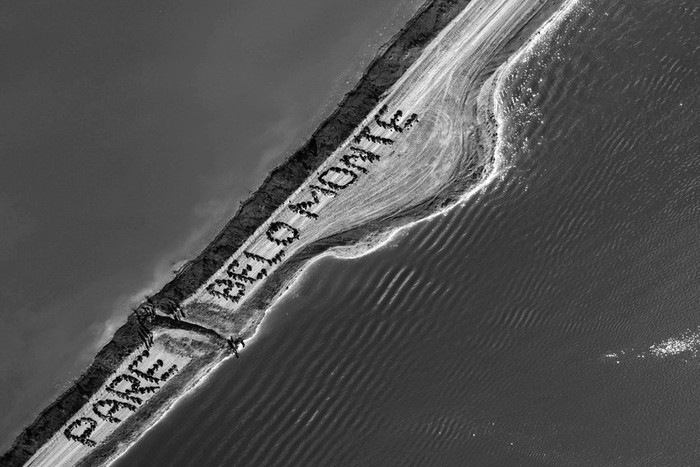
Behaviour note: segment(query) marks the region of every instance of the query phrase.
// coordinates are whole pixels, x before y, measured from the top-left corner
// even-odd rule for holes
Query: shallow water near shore
[[[121,466],[149,465],[693,465],[700,459],[697,426],[700,415],[699,371],[700,223],[700,147],[697,80],[700,67],[697,5],[689,1],[626,1],[611,3],[584,1],[532,55],[512,69],[501,97],[509,105],[505,135],[510,170],[485,192],[446,214],[403,231],[384,248],[356,260],[325,258],[315,263],[286,298],[268,314],[254,343],[236,360],[228,360],[194,393],[185,398],[114,465]]]

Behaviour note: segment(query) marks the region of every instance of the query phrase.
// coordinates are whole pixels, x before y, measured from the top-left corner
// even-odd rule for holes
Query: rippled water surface
[[[586,1],[510,73],[500,96],[507,107],[506,149],[509,168],[496,184],[447,214],[404,231],[387,247],[357,260],[323,259],[314,264],[288,297],[271,311],[256,339],[237,360],[227,361],[199,390],[187,397],[116,464],[120,466],[147,465],[694,465],[700,463],[700,157],[698,3],[691,1],[627,0],[618,2]]]

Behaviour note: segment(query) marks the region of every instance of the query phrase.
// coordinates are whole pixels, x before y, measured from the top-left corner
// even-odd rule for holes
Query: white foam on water
[[[688,330],[678,336],[672,337],[650,345],[647,349],[640,351],[633,348],[606,353],[602,357],[603,360],[619,363],[626,360],[647,359],[664,359],[677,357],[688,358],[695,358],[700,356],[700,327],[696,330]]]
[[[685,354],[695,357],[700,353],[700,332],[698,331],[693,332],[687,331],[687,332],[677,337],[673,337],[656,344],[650,346],[648,353],[655,357],[663,358]]]

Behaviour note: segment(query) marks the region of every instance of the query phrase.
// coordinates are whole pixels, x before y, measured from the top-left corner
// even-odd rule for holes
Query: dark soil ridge
[[[381,49],[376,58],[372,61],[354,89],[348,93],[329,117],[324,120],[306,143],[269,174],[259,188],[242,203],[235,215],[209,245],[194,259],[188,262],[173,279],[150,299],[162,310],[169,312],[172,299],[178,303],[196,291],[300,185],[354,130],[377,104],[382,96],[405,72],[415,61],[429,43],[472,0],[428,0],[405,26]],[[122,361],[143,344],[138,332],[139,324],[135,314],[131,314],[110,340],[97,354],[90,366],[18,436],[10,449],[0,457],[0,466],[21,466],[68,421],[113,374]],[[159,327],[185,329],[218,338],[225,345],[224,339],[213,331],[184,322],[158,316],[149,322],[152,329]]]

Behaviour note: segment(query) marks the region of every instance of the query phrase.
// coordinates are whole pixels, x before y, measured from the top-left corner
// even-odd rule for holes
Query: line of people
[[[160,378],[161,382],[167,381],[174,373],[178,371],[178,366],[174,364],[170,367],[170,368],[163,373]]]
[[[399,125],[398,124],[399,119],[403,116],[403,112],[401,110],[397,110],[394,114],[389,122],[385,121],[380,118],[385,114],[388,108],[385,104],[374,117],[374,120],[377,125],[383,129],[392,130],[400,133],[404,131],[405,128]]]
[[[150,348],[154,343],[153,332],[140,322],[140,326],[136,329],[138,334],[146,348]]]
[[[295,228],[284,222],[272,222],[266,233],[268,240],[278,245],[286,246],[290,244],[299,238],[299,231]],[[287,235],[283,238],[278,238],[274,236],[274,235],[282,230],[287,230]]]
[[[180,305],[175,299],[171,298],[164,298],[160,300],[159,305],[169,314],[171,314],[176,321],[180,321],[187,317],[184,311]]]
[[[132,412],[136,411],[137,407],[132,404],[114,399],[102,399],[93,404],[93,412],[102,419],[114,423],[118,423],[122,421],[114,415],[122,409],[126,409]],[[109,409],[103,413],[102,409],[109,406]]]
[[[145,358],[151,355],[147,347],[132,361],[128,367],[129,372],[137,375],[143,379],[152,383],[157,384],[160,382],[160,379],[155,377],[154,374],[163,364],[162,360],[158,359],[156,363],[148,370],[144,372],[138,369],[137,367]]]
[[[238,282],[234,282],[229,279],[217,279],[206,287],[206,290],[213,296],[230,300],[236,303],[245,295],[245,284]],[[231,294],[234,286],[238,288],[238,291],[236,295]],[[218,290],[216,286],[224,286],[222,290]]]
[[[346,188],[353,184],[357,180],[358,176],[355,172],[343,167],[337,167],[333,166],[326,170],[318,176],[319,182],[328,186],[336,190],[341,190]],[[335,182],[325,179],[331,172],[342,173],[340,174],[351,176],[351,180],[348,181],[341,185]]]
[[[400,109],[396,111],[388,123],[380,118],[387,112],[388,108],[385,104],[374,117],[375,123],[382,128],[392,130],[401,133],[411,127],[417,120],[417,114],[415,113],[411,114],[405,122],[401,125],[399,125],[399,121],[403,115],[403,113]]]
[[[79,442],[84,445],[90,447],[96,447],[96,442],[88,438],[94,431],[97,426],[97,422],[93,419],[89,417],[81,417],[72,422],[63,432],[67,439]],[[77,435],[73,433],[75,429],[83,425],[85,423],[89,424],[83,431],[83,432]]]
[[[409,117],[404,124],[403,127],[404,130],[410,129],[414,124],[418,122],[418,116],[415,112],[409,116]]]
[[[141,303],[137,309],[135,310],[137,314],[146,319],[152,318],[156,316],[156,311],[155,307],[150,298],[147,298],[145,302]]]
[[[135,357],[135,358],[128,367],[129,371],[132,371],[135,367],[141,363],[143,359],[150,356],[150,353],[148,349],[144,349],[140,354]]]
[[[155,316],[155,308],[148,298],[146,302],[141,304],[137,309],[133,310],[138,322],[137,333],[141,340],[143,345],[147,348],[149,348],[154,344],[153,333],[147,325],[150,320]]]
[[[227,340],[229,346],[232,350],[236,357],[237,358],[239,358],[238,349],[239,345],[243,347],[245,347],[245,343],[243,339],[239,336],[234,339],[231,335]]]
[[[160,382],[160,378],[155,377],[155,372],[160,369],[163,365],[163,360],[158,359],[154,365],[144,372],[135,367],[137,365],[130,365],[129,368],[130,372],[137,375],[146,380],[155,384],[157,384]]]
[[[391,139],[378,136],[371,133],[369,126],[365,126],[352,140],[357,144],[359,144],[363,138],[375,143],[386,145],[393,145],[395,141]]]

